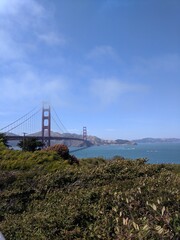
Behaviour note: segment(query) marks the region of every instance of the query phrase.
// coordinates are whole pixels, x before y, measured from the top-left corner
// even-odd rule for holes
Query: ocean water
[[[74,155],[78,158],[104,157],[106,159],[110,159],[117,155],[132,159],[141,158],[146,158],[148,159],[148,163],[173,163],[180,164],[180,143],[151,143],[147,144],[140,143],[142,144],[134,145],[111,145],[95,146],[84,149],[79,150],[75,148],[70,148],[70,153]]]

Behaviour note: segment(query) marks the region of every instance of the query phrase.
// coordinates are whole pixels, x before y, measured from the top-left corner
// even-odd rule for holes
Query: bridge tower
[[[85,127],[83,127],[83,140],[86,141],[87,141],[87,128]]]
[[[45,104],[43,104],[42,113],[42,141],[45,145],[46,146],[50,146],[51,129],[51,110],[49,105]]]

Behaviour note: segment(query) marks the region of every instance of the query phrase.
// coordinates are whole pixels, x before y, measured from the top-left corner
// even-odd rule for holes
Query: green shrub
[[[178,169],[177,165],[155,164],[147,164],[143,159],[129,160],[118,157],[108,161],[100,158],[80,160],[79,165],[71,165],[65,160],[55,151],[39,151],[32,153],[0,149],[0,157],[0,230],[4,235],[6,239],[18,240],[61,239],[110,239],[178,239],[180,232],[180,214],[179,210],[180,202],[180,176],[173,171]]]
[[[69,150],[67,146],[63,144],[58,144],[51,146],[45,149],[45,151],[54,151],[58,153],[63,159],[68,159],[69,157]]]

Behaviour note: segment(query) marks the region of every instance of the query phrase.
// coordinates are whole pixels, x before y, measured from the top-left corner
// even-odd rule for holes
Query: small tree
[[[0,139],[3,144],[7,147],[11,146],[8,144],[8,140],[7,136],[3,133],[0,133]]]
[[[34,137],[28,138],[30,137],[26,138],[28,137],[25,138],[18,143],[17,146],[18,146],[24,151],[29,151],[34,152],[36,150],[40,149],[45,145],[40,141],[38,140]]]

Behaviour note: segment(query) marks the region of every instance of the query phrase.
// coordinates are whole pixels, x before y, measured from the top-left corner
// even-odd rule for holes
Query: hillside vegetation
[[[146,159],[128,160],[121,157],[116,157],[109,161],[100,158],[88,159],[83,159],[78,162],[72,162],[67,158],[64,160],[62,155],[57,151],[50,149],[46,151],[25,152],[6,149],[1,143],[0,145],[0,230],[7,240],[15,239],[20,240],[42,240],[51,239],[55,240],[82,239],[100,239],[104,240],[119,239],[121,240],[126,239],[177,239],[180,235],[180,196],[179,192],[180,180],[180,169],[179,165],[155,165],[146,163]]]

